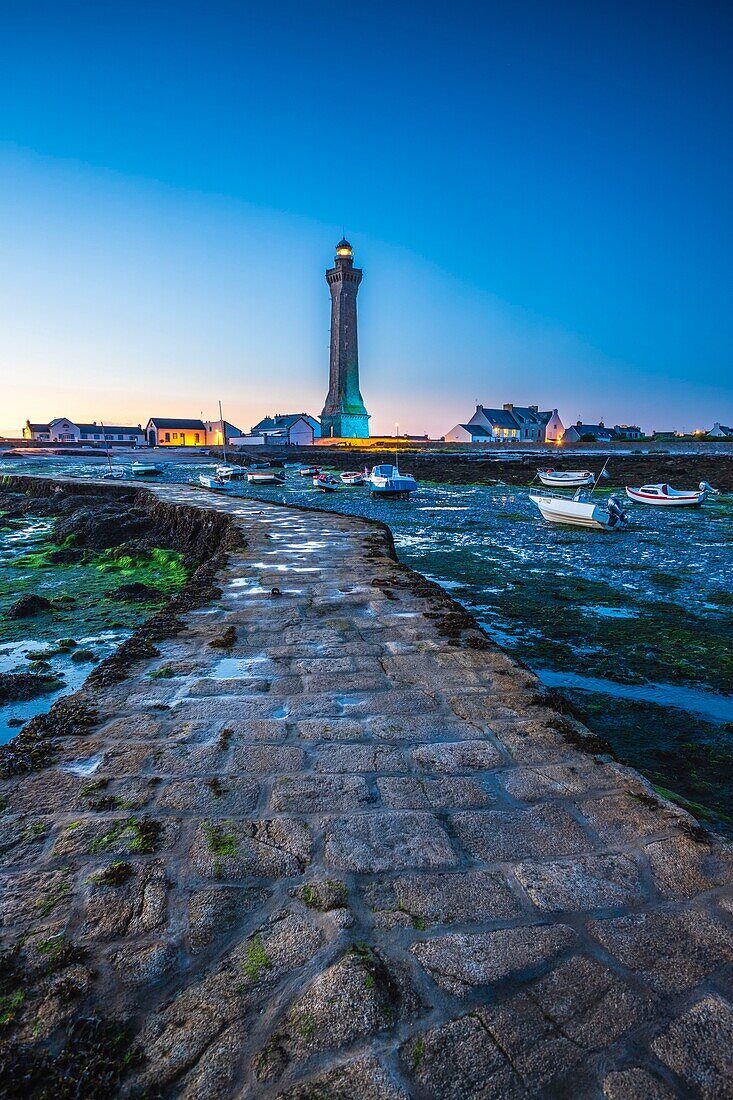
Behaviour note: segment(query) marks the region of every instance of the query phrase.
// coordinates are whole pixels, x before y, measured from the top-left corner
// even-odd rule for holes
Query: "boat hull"
[[[580,474],[573,476],[561,477],[555,472],[552,473],[538,470],[537,473],[542,484],[550,488],[579,488],[592,485],[595,481],[595,476],[591,473]]]
[[[698,507],[706,500],[706,492],[697,492],[676,496],[658,496],[644,493],[640,490],[626,487],[625,491],[627,496],[632,500],[646,505],[668,507]]]
[[[530,498],[546,521],[555,524],[573,526],[605,531],[619,530],[623,524],[611,522],[612,518],[608,509],[592,502],[580,502],[565,498],[542,497],[530,494]]]
[[[247,476],[247,482],[255,484],[281,484],[284,479],[274,474],[260,473],[249,473]]]

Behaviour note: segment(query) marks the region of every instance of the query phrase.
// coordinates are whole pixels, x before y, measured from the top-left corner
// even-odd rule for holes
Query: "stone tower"
[[[352,246],[343,238],[336,247],[335,266],[325,273],[331,296],[330,370],[328,395],[321,415],[322,437],[369,437],[368,416],[359,388],[357,317],[356,299],[363,271],[354,267]]]

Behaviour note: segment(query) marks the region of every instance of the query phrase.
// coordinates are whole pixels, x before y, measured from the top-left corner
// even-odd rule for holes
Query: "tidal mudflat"
[[[110,506],[103,495],[52,497],[34,499],[3,492],[0,486],[0,744],[9,740],[29,719],[47,709],[55,700],[79,688],[93,668],[119,647],[133,629],[180,590],[189,575],[182,552],[169,546],[154,545],[160,534],[148,517],[131,508]]]

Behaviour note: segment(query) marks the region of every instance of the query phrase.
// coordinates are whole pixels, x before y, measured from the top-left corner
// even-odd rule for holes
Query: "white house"
[[[255,439],[267,445],[310,446],[321,434],[320,424],[317,419],[305,413],[268,416],[252,427],[250,436],[234,437],[231,441],[235,446],[252,445]]]
[[[487,428],[481,425],[468,423],[470,424],[459,424],[444,435],[443,440],[448,443],[457,443],[490,444],[495,441],[492,432]]]
[[[598,424],[585,424],[579,421],[574,425],[572,425],[565,430],[563,437],[563,441],[568,443],[583,442],[610,442],[616,438],[615,430],[611,428],[606,428],[602,422]]]
[[[225,420],[219,420],[215,421],[205,421],[206,439],[208,445],[215,446],[221,446],[224,442],[229,443],[231,439],[242,435],[241,429]]]
[[[555,442],[562,440],[565,430],[564,426],[556,408],[551,411],[540,412],[539,415],[542,419],[544,423],[544,442]]]
[[[713,428],[706,433],[709,438],[733,438],[733,427],[725,426],[718,422],[713,425]]]
[[[32,439],[42,442],[101,443],[112,445],[143,446],[146,441],[145,433],[141,426],[124,426],[104,423],[75,423],[66,418],[57,418],[46,424],[32,423],[28,420],[23,430],[23,438]]]

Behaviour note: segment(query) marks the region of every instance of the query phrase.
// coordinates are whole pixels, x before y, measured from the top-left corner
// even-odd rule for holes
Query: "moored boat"
[[[239,467],[235,467],[227,463],[224,463],[216,466],[216,472],[217,476],[227,479],[235,479],[244,478],[246,471]]]
[[[313,486],[318,489],[325,492],[333,492],[337,490],[341,487],[341,483],[339,479],[329,475],[321,474],[313,478]]]
[[[544,490],[534,490],[529,492],[529,498],[537,507],[545,520],[551,523],[585,527],[609,531],[623,529],[628,526],[629,518],[618,497],[610,496],[605,506],[594,500],[588,490],[580,489],[572,497],[560,496]]]
[[[224,492],[231,491],[234,487],[229,479],[220,476],[216,474],[210,475],[200,474],[198,479],[201,486],[212,491]]]
[[[319,475],[321,471],[321,467],[317,466],[301,466],[298,470],[299,475],[303,477],[314,477]]]
[[[344,485],[351,486],[358,486],[366,484],[368,477],[368,472],[365,468],[363,471],[348,471],[340,473],[340,480]]]
[[[152,463],[145,463],[136,460],[131,464],[130,469],[132,476],[142,477],[159,475],[163,472],[161,467]]]
[[[281,484],[285,481],[283,475],[274,471],[268,470],[252,470],[247,473],[247,482],[254,484]]]
[[[675,490],[668,483],[650,484],[635,488],[627,486],[625,490],[628,497],[633,500],[640,503],[657,506],[699,506],[706,500],[708,495],[718,493],[706,482],[700,482],[698,490]]]
[[[589,470],[573,471],[560,471],[550,468],[548,469],[538,469],[537,474],[542,484],[551,488],[577,488],[592,485],[595,481],[595,475]]]
[[[381,464],[373,468],[368,481],[372,494],[387,497],[406,498],[417,489],[417,481],[411,474],[401,474],[397,465]]]

